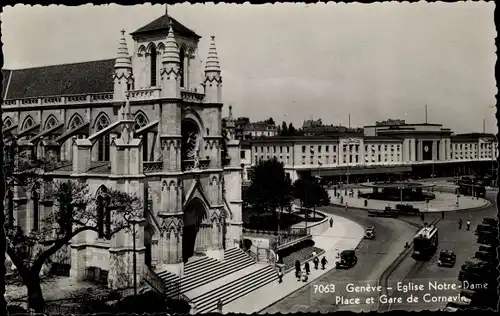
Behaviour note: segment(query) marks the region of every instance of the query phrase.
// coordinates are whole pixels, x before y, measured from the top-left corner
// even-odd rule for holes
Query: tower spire
[[[168,13],[168,3],[166,3],[165,6],[165,16],[167,21],[167,25],[168,23],[170,26],[170,21]]]
[[[209,49],[205,68],[205,72],[220,72],[220,66],[215,44],[215,36],[211,36],[211,41]]]
[[[128,50],[125,35],[125,31],[123,28],[121,31],[122,35],[120,39],[115,64],[115,68],[130,68],[132,67],[131,62],[130,55],[129,57]]]
[[[166,40],[166,45],[162,60],[163,65],[164,64],[169,63],[173,63],[180,64],[179,51],[178,45],[177,45],[174,34],[173,25],[171,21],[170,22],[169,27],[169,31]]]

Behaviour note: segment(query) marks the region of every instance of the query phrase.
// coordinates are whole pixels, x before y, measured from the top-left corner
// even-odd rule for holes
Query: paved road
[[[458,295],[461,289],[455,290],[450,289],[446,290],[428,290],[429,282],[434,282],[460,285],[458,279],[458,273],[462,264],[471,258],[478,249],[478,245],[474,233],[476,226],[482,222],[483,217],[489,217],[496,218],[497,210],[495,204],[485,209],[480,210],[449,212],[445,213],[445,218],[439,221],[437,225],[439,232],[439,245],[438,252],[434,255],[430,261],[422,263],[417,262],[411,258],[406,259],[391,276],[390,283],[394,289],[398,280],[405,283],[412,282],[426,286],[424,291],[419,291],[409,292],[405,294],[397,293],[392,294],[396,297],[401,296],[404,303],[396,304],[392,306],[392,310],[436,310],[444,308],[447,302],[422,302],[423,295],[428,293],[434,296],[454,296]],[[437,267],[438,253],[443,248],[454,250],[457,256],[457,263],[453,268],[441,267]],[[471,231],[466,231],[463,226],[462,230],[458,230],[458,221],[461,217],[465,225],[467,220],[471,220]],[[407,298],[412,295],[420,297],[419,303],[406,303]],[[495,200],[496,194],[492,192],[486,195],[491,200]]]
[[[301,311],[306,312],[332,312],[338,310],[347,310],[357,312],[374,310],[378,308],[376,304],[365,304],[366,298],[374,295],[376,303],[378,296],[371,293],[347,293],[345,287],[349,283],[356,285],[377,285],[377,279],[399,254],[403,250],[405,242],[413,238],[416,228],[410,225],[394,219],[384,218],[375,218],[367,217],[366,212],[361,210],[347,210],[331,206],[320,209],[325,212],[340,215],[352,220],[363,226],[372,225],[376,229],[376,240],[363,240],[357,248],[358,264],[348,270],[332,270],[305,287],[266,309],[261,313],[269,313],[280,312],[284,313]],[[360,305],[353,304],[334,306],[336,298],[342,296],[349,298],[359,297]],[[321,289],[316,286],[322,285],[326,286],[333,283],[336,287],[335,294],[329,293],[319,293]]]

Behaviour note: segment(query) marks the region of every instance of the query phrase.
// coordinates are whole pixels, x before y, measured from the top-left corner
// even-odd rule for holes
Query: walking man
[[[459,220],[458,227],[459,231],[461,228],[463,223],[461,218]]]
[[[307,274],[311,273],[310,272],[310,267],[309,262],[306,262],[304,265],[304,269]]]
[[[303,282],[307,282],[308,278],[308,276],[305,270],[303,270],[302,273],[302,280]]]
[[[326,269],[325,268],[325,266],[328,261],[327,261],[326,257],[323,257],[321,260],[322,270]]]
[[[295,264],[296,276],[299,280],[300,278],[300,272],[301,270],[300,265],[300,261],[298,260],[296,260]]]
[[[222,313],[223,305],[222,301],[220,298],[217,303],[217,309],[219,313]]]
[[[314,265],[316,270],[318,270],[319,260],[319,259],[316,255],[313,260]]]
[[[333,225],[333,220],[331,217],[329,223],[330,223],[330,227],[334,226]]]
[[[278,282],[281,283],[282,283],[283,273],[281,267],[278,272]]]
[[[467,224],[466,222],[467,226],[466,230],[469,231],[470,229],[470,220],[467,220]]]

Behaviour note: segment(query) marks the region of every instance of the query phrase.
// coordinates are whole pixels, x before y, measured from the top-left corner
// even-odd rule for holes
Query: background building
[[[293,181],[306,172],[336,181],[362,181],[373,180],[380,177],[386,178],[388,174],[412,173],[416,177],[449,176],[468,174],[492,174],[498,151],[498,144],[494,134],[470,134],[454,135],[450,129],[443,128],[441,124],[408,124],[400,120],[390,120],[364,127],[364,134],[353,132],[331,133],[327,136],[272,137],[247,141],[245,145],[252,149],[241,149],[246,158],[250,154],[251,160],[246,159],[243,168],[245,173],[259,161],[275,157],[284,164]]]

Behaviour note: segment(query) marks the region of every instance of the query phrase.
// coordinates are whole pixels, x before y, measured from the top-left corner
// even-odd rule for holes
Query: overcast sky
[[[429,123],[440,123],[458,132],[481,132],[484,118],[487,132],[497,132],[494,114],[496,87],[494,68],[496,60],[494,41],[496,35],[493,2],[421,3],[393,3],[378,4],[326,4],[226,5],[199,5],[181,4],[169,6],[169,14],[202,36],[199,53],[202,60],[206,59],[209,37],[214,34],[222,69],[224,110],[227,115],[227,105],[232,104],[235,116],[249,116],[253,120],[261,120],[271,116],[277,121],[288,120],[301,127],[303,119],[322,118],[323,122],[347,125],[350,112],[352,126],[361,126],[389,118],[400,118],[410,122],[424,122],[427,103]],[[116,5],[67,7],[51,5],[47,7],[17,5],[5,8],[2,17],[2,37],[6,68],[10,69],[103,59],[115,57],[121,28],[130,33],[164,14],[166,6],[156,5],[120,6]],[[129,36],[129,52],[134,47]]]

